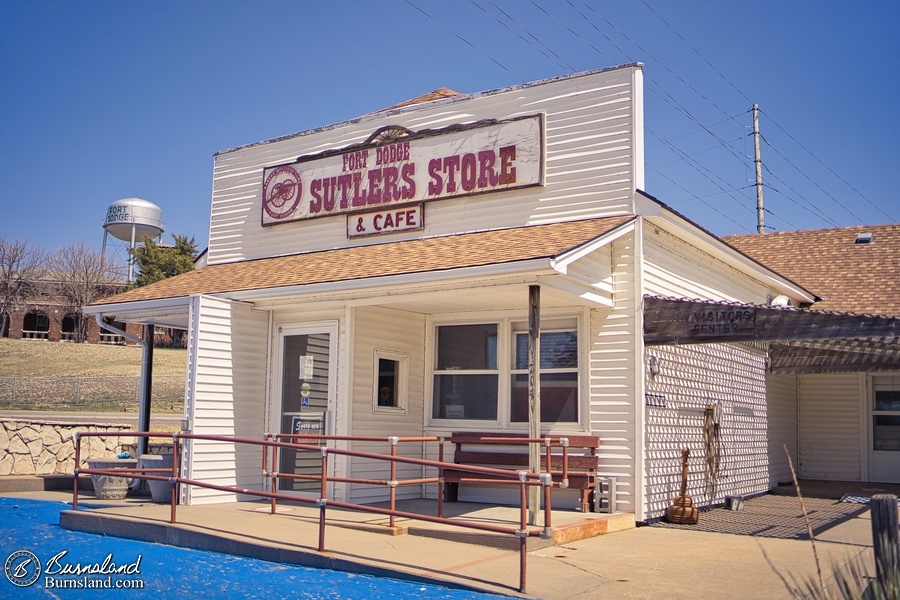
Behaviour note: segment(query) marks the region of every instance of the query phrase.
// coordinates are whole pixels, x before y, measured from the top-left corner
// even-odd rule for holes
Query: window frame
[[[575,421],[554,421],[552,425],[560,427],[580,426],[584,410],[582,406],[582,379],[581,366],[583,361],[580,341],[582,338],[577,321],[574,326],[562,327],[541,328],[542,342],[544,334],[555,333],[566,333],[573,332],[576,336],[576,365],[572,367],[540,368],[541,375],[564,374],[575,374],[575,387],[577,394],[576,405],[577,417]],[[509,420],[510,426],[514,427],[523,426],[527,427],[529,421],[512,421],[512,382],[514,375],[528,375],[528,368],[516,368],[516,353],[518,348],[516,338],[520,335],[528,335],[528,331],[523,331],[514,327],[510,334],[510,345],[511,343],[509,378],[510,392],[508,396]]]
[[[527,314],[520,312],[509,312],[501,316],[470,313],[456,318],[431,317],[427,318],[426,361],[426,373],[424,426],[431,429],[451,430],[464,428],[524,432],[528,430],[528,422],[511,422],[512,396],[512,376],[522,371],[514,369],[515,335],[522,332],[520,327],[523,322],[527,325]],[[466,370],[472,374],[496,373],[498,378],[497,389],[497,420],[451,419],[433,417],[435,375],[455,373],[453,371],[437,369],[437,354],[438,328],[447,325],[484,325],[495,324],[497,328],[497,371],[485,370]],[[542,369],[541,374],[560,371],[577,373],[577,402],[578,420],[574,422],[541,422],[542,433],[559,430],[573,432],[588,432],[586,420],[589,413],[588,364],[586,343],[589,338],[588,317],[585,309],[569,309],[547,309],[542,311],[542,333],[560,331],[575,331],[577,338],[577,366],[573,369]]]
[[[408,413],[409,365],[409,354],[404,352],[376,348],[374,351],[372,395],[372,407],[373,413],[382,413],[404,415]],[[379,391],[380,363],[381,359],[394,361],[398,363],[396,387],[396,402],[394,406],[379,406]]]
[[[429,362],[428,393],[428,402],[426,412],[426,421],[453,424],[463,423],[468,426],[483,427],[497,427],[502,421],[502,408],[499,402],[502,396],[501,387],[503,385],[501,365],[505,359],[502,350],[504,336],[502,323],[495,320],[486,320],[476,320],[437,322],[433,323],[430,329],[431,335],[429,347],[431,354]],[[496,419],[469,419],[465,418],[457,419],[434,417],[434,385],[436,376],[442,375],[492,375],[497,377],[497,396]],[[438,349],[438,330],[442,327],[473,326],[492,325],[496,327],[496,352],[494,369],[438,369],[439,354]]]

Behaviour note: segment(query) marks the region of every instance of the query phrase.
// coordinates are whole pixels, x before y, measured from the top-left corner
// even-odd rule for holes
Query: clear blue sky
[[[193,235],[202,249],[207,243],[213,152],[353,118],[441,87],[471,93],[635,60],[645,63],[646,190],[718,235],[755,232],[750,106],[760,104],[768,226],[781,231],[900,221],[897,190],[900,77],[900,3],[890,0],[851,3],[771,0],[743,3],[714,0],[663,1],[532,0],[234,1],[184,1],[0,2],[0,233],[29,240],[49,250],[79,240],[100,248],[105,207],[117,199],[137,195],[161,206],[168,233]]]

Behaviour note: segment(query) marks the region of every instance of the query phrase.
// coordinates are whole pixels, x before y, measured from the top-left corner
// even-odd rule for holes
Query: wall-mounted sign
[[[363,144],[298,158],[293,163],[264,168],[261,212],[263,226],[320,217],[377,210],[381,212],[432,200],[502,191],[543,184],[543,120],[540,114],[501,121],[490,120],[436,130],[409,132],[400,128],[387,128],[391,134],[386,138],[375,135]]]
[[[645,406],[650,407],[662,408],[666,408],[667,405],[665,396],[660,394],[651,394],[647,393],[649,394],[645,394]]]
[[[326,423],[325,417],[325,413],[314,414],[301,416],[292,416],[291,433],[296,434],[326,435],[325,427]]]
[[[755,335],[755,308],[734,308],[732,309],[698,310],[691,313],[689,318],[690,334],[695,337],[710,337],[744,335],[749,336]]]
[[[423,229],[424,225],[424,205],[420,203],[412,206],[405,206],[363,213],[351,214],[347,215],[347,234],[348,238]]]

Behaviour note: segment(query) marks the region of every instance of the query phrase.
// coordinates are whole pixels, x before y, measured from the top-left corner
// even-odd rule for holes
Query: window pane
[[[397,399],[398,393],[397,386],[399,379],[399,361],[383,358],[379,358],[378,365],[378,406],[393,407],[397,406]]]
[[[874,425],[873,446],[874,450],[900,451],[900,416],[886,415],[874,415]]]
[[[900,411],[900,391],[892,390],[890,391],[877,391],[875,395],[875,411]]]
[[[577,368],[577,333],[573,331],[565,332],[553,332],[541,333],[540,356],[541,369],[560,368]],[[529,338],[528,334],[516,334],[516,352],[515,369],[528,369],[528,348]]]
[[[497,420],[497,400],[498,378],[497,374],[470,375],[464,374],[434,375],[434,385],[433,418],[440,419],[456,419]]]
[[[438,327],[437,334],[437,370],[470,369],[497,369],[497,328],[496,324],[477,325],[445,326]]]
[[[541,374],[541,403],[540,418],[542,423],[572,423],[578,421],[578,394],[577,373],[555,373],[553,374]],[[512,378],[511,418],[512,422],[528,422],[528,374],[514,374]]]

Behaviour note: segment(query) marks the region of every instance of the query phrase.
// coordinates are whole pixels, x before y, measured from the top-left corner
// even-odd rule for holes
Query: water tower
[[[161,218],[161,209],[151,202],[137,197],[132,197],[118,200],[109,205],[103,226],[104,230],[102,253],[105,258],[108,238],[110,235],[117,239],[128,243],[128,248],[133,251],[138,244],[142,244],[145,237],[150,239],[159,238],[165,230]],[[128,252],[128,282],[132,282],[134,278],[134,259],[131,252]]]

